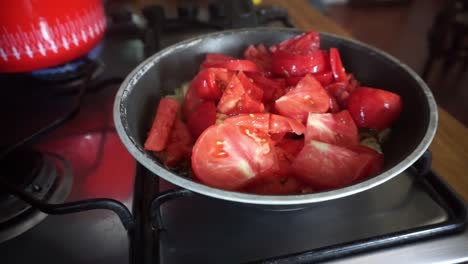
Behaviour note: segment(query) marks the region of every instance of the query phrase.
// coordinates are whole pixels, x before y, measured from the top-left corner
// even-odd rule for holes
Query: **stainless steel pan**
[[[165,168],[162,163],[143,148],[146,135],[151,125],[158,99],[167,94],[171,94],[173,90],[194,77],[205,54],[211,52],[217,52],[239,57],[248,44],[256,43],[273,44],[301,33],[299,30],[279,28],[256,28],[226,31],[200,36],[171,46],[153,55],[137,67],[126,79],[117,94],[114,107],[114,120],[118,134],[130,153],[144,166],[156,175],[174,184],[203,195],[231,201],[251,204],[281,206],[295,206],[320,202],[347,196],[370,189],[395,177],[412,165],[426,151],[434,136],[437,125],[437,107],[429,88],[413,70],[388,54],[359,42],[324,33],[321,34],[321,47],[335,47],[339,48],[346,70],[355,74],[358,80],[367,86],[372,86],[389,90],[399,94],[403,101],[403,111],[397,123],[393,126],[390,139],[384,144],[385,164],[383,172],[376,176],[347,187],[329,191],[309,194],[280,196],[258,195],[227,191],[210,187],[179,175]]]

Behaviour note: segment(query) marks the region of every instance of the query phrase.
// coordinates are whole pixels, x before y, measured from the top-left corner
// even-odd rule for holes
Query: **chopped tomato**
[[[180,119],[176,118],[174,125],[170,134],[165,152],[163,156],[164,161],[165,165],[170,167],[178,165],[181,161],[190,159],[191,152],[192,138],[186,126]]]
[[[244,127],[249,127],[254,128],[260,130],[265,133],[275,134],[282,133],[294,133],[298,135],[304,134],[305,128],[303,124],[293,119],[278,115],[266,113],[262,114],[242,114],[228,118],[223,121],[224,123],[231,124]]]
[[[237,190],[243,187],[258,177],[264,176],[265,172],[271,173],[278,169],[276,153],[268,134],[263,133],[259,130],[252,128],[244,128],[229,124],[221,124],[211,126],[203,132],[193,147],[192,158],[192,167],[196,178],[207,185],[228,190]]]
[[[146,150],[157,151],[161,151],[165,149],[169,136],[172,127],[176,119],[178,110],[180,106],[179,101],[169,98],[162,98],[159,103],[153,123],[151,129],[145,142],[144,147]]]
[[[201,99],[210,100],[219,100],[225,87],[230,80],[232,76],[232,72],[222,68],[207,68],[201,70],[195,77],[192,81],[190,85],[196,89],[198,95]]]
[[[237,75],[238,78],[247,94],[254,99],[260,101],[262,101],[263,95],[264,94],[262,89],[256,86],[251,79],[248,78],[243,72],[239,72]]]
[[[334,79],[339,82],[346,82],[347,78],[345,70],[343,66],[340,54],[337,48],[330,48],[330,64],[333,74]]]
[[[229,115],[234,115],[242,113],[259,113],[264,112],[264,105],[258,100],[252,97],[252,91],[247,89],[243,86],[241,82],[237,76],[233,76],[230,81],[221,98],[217,106],[218,112]]]
[[[317,73],[325,71],[329,68],[329,63],[326,59],[326,51],[318,50],[314,52],[309,54],[296,54],[284,51],[279,51],[275,52],[272,56],[272,60],[271,65],[273,73],[279,76],[287,77],[296,76],[303,76],[309,73]]]
[[[325,189],[338,188],[350,185],[358,180],[368,176],[369,170],[369,165],[372,161],[368,155],[351,150],[347,148],[318,141],[311,140],[305,143],[304,147],[292,163],[292,168],[296,176],[312,186],[315,189]]]
[[[334,82],[324,87],[331,96],[333,96],[340,107],[345,108],[347,107],[348,99],[350,94],[348,90],[347,91],[348,85],[346,82]]]
[[[263,44],[259,44],[256,48],[254,45],[249,45],[247,49],[244,52],[244,58],[251,61],[255,63],[260,70],[260,71],[264,72],[267,76],[271,76],[271,56],[268,51]]]
[[[399,95],[391,92],[379,89],[366,87],[360,87],[353,91],[348,101],[348,107],[350,112],[358,127],[365,127],[380,130],[390,127],[395,120],[399,117],[402,109],[402,103]]]
[[[193,112],[198,106],[199,105],[205,101],[199,97],[197,93],[197,89],[193,86],[189,86],[189,87],[185,95],[184,100],[182,107],[182,112],[185,120],[188,120]]]
[[[314,113],[310,113],[307,120],[307,124],[305,136],[305,140],[308,141],[313,140],[343,146],[357,146],[359,142],[358,131],[353,119],[347,109],[335,114],[326,113],[322,114]]]
[[[304,138],[294,139],[289,138],[285,138],[278,142],[276,146],[281,149],[284,154],[285,158],[290,161],[294,160],[298,154],[302,149],[304,146]]]
[[[336,48],[320,49],[320,35],[313,30],[268,47],[262,44],[250,45],[244,50],[242,59],[218,53],[207,53],[198,73],[192,80],[186,93],[182,107],[184,124],[177,117],[178,104],[163,98],[158,107],[153,126],[145,143],[145,149],[157,151],[158,157],[162,158],[166,166],[173,167],[191,162],[194,179],[216,188],[270,195],[293,194],[344,187],[379,173],[384,168],[384,158],[377,140],[372,142],[362,141],[378,151],[359,144],[358,128],[362,127],[379,130],[389,127],[398,117],[401,111],[402,103],[399,96],[390,92],[373,88],[362,87],[353,74],[345,71],[340,53]]]
[[[369,161],[367,169],[367,171],[361,175],[363,175],[363,177],[367,177],[376,175],[381,172],[384,164],[384,156],[376,151],[368,147],[361,145],[357,145],[359,146],[355,146],[351,149],[358,152],[362,155],[368,157]]]
[[[333,113],[338,113],[340,111],[340,107],[336,99],[332,96],[330,96],[330,112]]]
[[[325,72],[321,73],[312,74],[322,85],[323,86],[327,85],[333,82],[333,74],[330,72]],[[301,77],[288,77],[290,78],[285,78],[287,86],[296,86],[298,82],[303,78]]]
[[[265,104],[266,103],[276,100],[284,94],[285,83],[285,79],[271,79],[264,76],[263,74],[259,73],[247,73],[246,75],[252,80],[254,84],[263,90],[263,96],[262,100]]]
[[[255,72],[259,71],[257,65],[253,62],[249,60],[242,60],[236,59],[232,57],[221,54],[212,53],[208,54],[205,60],[201,65],[202,68],[222,68],[233,71],[250,71]]]
[[[204,130],[215,123],[217,118],[215,102],[211,101],[206,101],[199,105],[193,112],[187,122],[188,128],[193,138],[197,139]]]
[[[333,73],[329,71],[328,72],[318,73],[317,73],[313,75],[317,80],[318,81],[324,86],[329,84],[333,82]]]
[[[320,45],[320,37],[318,33],[314,31],[310,31],[305,33],[304,33],[292,38],[286,40],[278,44],[279,45],[274,45],[270,47],[270,51],[274,52],[281,51],[286,51],[290,52],[295,53],[305,54],[313,52],[319,49]]]
[[[275,101],[275,109],[282,115],[296,119],[302,122],[305,122],[309,113],[323,113],[329,110],[330,104],[330,98],[328,94],[317,80],[309,74],[304,77],[295,87],[283,96]]]

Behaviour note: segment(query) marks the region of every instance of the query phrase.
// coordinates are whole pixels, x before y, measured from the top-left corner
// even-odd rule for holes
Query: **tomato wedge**
[[[372,161],[371,157],[367,154],[362,154],[344,147],[312,140],[305,143],[304,147],[292,163],[292,168],[296,176],[312,186],[315,189],[323,189],[338,188],[350,185],[358,180],[368,176],[370,165]]]
[[[314,140],[342,146],[357,146],[359,142],[358,130],[354,121],[347,109],[340,112],[335,114],[325,113],[324,114],[310,113],[307,120],[307,124],[305,136],[306,141]]]
[[[197,95],[202,99],[209,100],[219,100],[225,87],[232,77],[233,73],[225,69],[221,68],[205,68],[200,71],[191,82],[191,86],[197,91]]]
[[[285,81],[284,79],[273,79],[265,77],[262,73],[246,73],[247,76],[252,80],[255,85],[263,90],[263,95],[262,100],[265,104],[275,100],[284,95]]]
[[[313,52],[319,49],[320,45],[320,37],[318,33],[314,31],[308,31],[310,32],[303,33],[295,37],[286,40],[276,45],[271,46],[270,49],[271,52],[284,51],[288,51],[288,52],[305,54]]]
[[[328,94],[321,85],[312,75],[308,74],[290,91],[275,101],[275,108],[281,115],[299,120],[304,123],[306,120],[309,113],[323,113],[329,110],[330,104],[330,98]]]
[[[296,76],[303,76],[309,73],[317,73],[325,71],[329,68],[329,63],[327,60],[326,51],[318,50],[309,54],[296,54],[284,51],[279,51],[275,52],[272,56],[272,60],[271,65],[273,73],[279,76],[287,77]]]
[[[271,173],[278,169],[277,158],[271,141],[268,135],[254,128],[248,128],[227,124],[212,125],[202,133],[193,147],[192,158],[192,168],[196,178],[203,183],[215,187],[230,190],[237,190],[243,187],[258,177],[264,176],[265,172]]]
[[[204,130],[215,123],[217,118],[215,102],[211,101],[207,101],[200,104],[194,111],[191,115],[187,122],[188,128],[193,138],[197,139]]]
[[[348,108],[358,127],[363,127],[372,128],[378,130],[382,130],[391,126],[395,120],[399,117],[402,109],[402,104],[400,96],[391,92],[379,89],[367,87],[360,87],[353,92],[349,98],[348,103]]]
[[[282,133],[294,133],[298,135],[301,135],[305,133],[305,128],[303,124],[293,119],[278,115],[267,113],[259,114],[241,114],[225,119],[223,123],[246,127],[251,127],[260,130],[265,133],[275,134]]]
[[[259,113],[264,112],[264,105],[260,101],[255,99],[257,92],[252,90],[248,90],[249,87],[244,87],[238,77],[235,74],[231,79],[220,100],[217,106],[217,109],[219,113],[230,115],[236,115],[242,113]]]
[[[189,120],[191,115],[196,108],[202,103],[206,100],[204,100],[198,96],[197,91],[195,87],[190,85],[185,95],[184,100],[182,107],[182,112],[185,120]]]
[[[257,72],[260,70],[255,63],[249,60],[242,60],[236,59],[232,57],[221,54],[212,53],[208,54],[205,60],[201,65],[202,68],[224,68],[228,70],[235,71],[248,71]]]
[[[340,54],[337,48],[330,48],[330,63],[333,74],[335,80],[339,82],[346,82],[347,78],[345,70],[343,66]]]
[[[244,52],[244,58],[251,61],[255,63],[259,69],[261,71],[267,75],[268,76],[272,75],[271,74],[271,56],[266,48],[263,44],[259,44],[256,48],[254,45],[249,45],[247,49]]]
[[[165,149],[169,136],[172,127],[176,119],[178,110],[180,106],[179,101],[169,98],[162,98],[159,102],[154,120],[151,129],[145,142],[144,147],[146,150],[157,151],[161,151]]]
[[[176,118],[174,125],[170,134],[163,158],[165,165],[170,167],[178,165],[181,161],[190,159],[191,152],[192,138],[186,126],[180,119]]]

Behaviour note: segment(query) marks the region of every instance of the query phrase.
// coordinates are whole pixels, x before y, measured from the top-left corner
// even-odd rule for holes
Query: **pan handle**
[[[430,150],[426,150],[420,158],[414,163],[413,167],[416,169],[419,176],[423,176],[430,172],[431,171],[432,163],[432,154]]]
[[[14,195],[35,208],[44,213],[54,215],[61,215],[92,210],[99,209],[111,210],[118,215],[125,229],[129,231],[133,230],[135,223],[135,221],[129,209],[122,203],[116,200],[105,198],[100,198],[83,200],[60,204],[49,204],[32,197],[28,194],[1,177],[0,178],[0,188],[4,188],[10,194]]]

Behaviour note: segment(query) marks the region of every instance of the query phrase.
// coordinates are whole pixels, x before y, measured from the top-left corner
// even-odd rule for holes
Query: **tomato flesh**
[[[171,167],[177,165],[184,160],[190,159],[191,152],[192,138],[188,129],[186,125],[181,120],[177,118],[174,123],[173,129],[170,134],[163,158],[165,165]]]
[[[248,90],[249,87],[244,87],[241,82],[237,76],[233,76],[230,81],[221,98],[217,106],[217,111],[220,113],[230,115],[236,115],[242,113],[259,113],[264,112],[264,105],[260,101],[255,99],[255,92],[252,92],[252,90]]]
[[[305,143],[304,147],[292,163],[292,168],[296,176],[308,183],[314,188],[319,189],[327,189],[338,188],[350,185],[360,179],[364,178],[369,171],[369,165],[372,161],[368,155],[359,153],[344,147],[317,141],[311,140]]]
[[[192,158],[192,168],[197,179],[210,186],[230,190],[237,190],[243,187],[248,183],[261,176],[267,171],[271,172],[277,170],[277,159],[270,139],[267,134],[261,132],[260,130],[244,128],[229,124],[221,124],[211,126],[203,132],[193,147]]]
[[[358,130],[354,121],[347,109],[335,114],[325,113],[324,114],[310,113],[307,120],[307,124],[305,136],[306,141],[314,140],[342,146],[357,146],[359,141],[358,134]]]
[[[323,113],[329,110],[330,104],[330,98],[328,94],[317,80],[311,75],[306,75],[293,89],[275,101],[275,109],[282,115],[299,120],[299,121],[304,123],[309,113]]]

